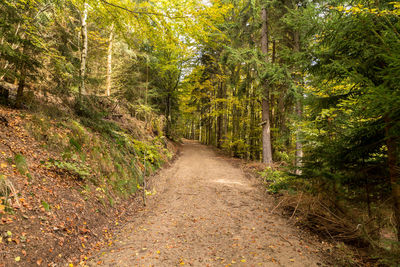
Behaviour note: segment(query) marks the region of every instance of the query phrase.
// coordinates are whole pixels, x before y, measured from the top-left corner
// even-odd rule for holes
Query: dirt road
[[[179,159],[169,168],[161,172],[155,179],[156,194],[149,197],[146,209],[124,227],[116,239],[115,243],[93,260],[91,265],[112,266],[279,266],[316,266],[321,264],[311,245],[299,238],[293,226],[288,226],[285,220],[276,215],[270,214],[271,207],[255,181],[249,180],[239,168],[235,167],[226,159],[218,155],[209,148],[192,141],[186,141]]]

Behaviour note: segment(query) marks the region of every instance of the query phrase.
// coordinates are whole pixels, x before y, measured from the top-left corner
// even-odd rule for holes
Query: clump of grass
[[[84,180],[91,176],[92,171],[90,167],[80,162],[68,162],[57,160],[51,159],[47,162],[43,164],[48,168],[55,168],[66,171],[78,177],[79,179]]]
[[[17,169],[20,174],[25,175],[28,173],[28,166],[26,162],[26,160],[24,156],[20,154],[16,154],[14,157],[14,161]]]
[[[0,174],[0,196],[2,200],[3,198],[3,203],[10,211],[9,202],[10,196],[13,196],[15,202],[19,207],[20,205],[18,198],[16,197],[17,195],[15,188],[10,180],[5,177],[5,176]]]
[[[57,150],[65,146],[65,138],[55,131],[55,127],[52,124],[49,117],[43,114],[34,114],[26,124],[25,127],[36,140],[45,143],[44,146],[49,149]],[[57,126],[62,126],[63,124],[61,123]]]

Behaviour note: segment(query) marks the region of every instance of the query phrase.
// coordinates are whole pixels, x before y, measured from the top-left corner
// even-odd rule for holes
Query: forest
[[[400,230],[400,2],[390,0],[164,0],[0,0],[0,107],[8,112],[23,111],[34,116],[29,127],[32,135],[41,142],[55,142],[48,146],[50,152],[62,146],[62,159],[55,157],[39,166],[65,170],[96,186],[101,183],[92,176],[88,166],[99,166],[98,177],[113,177],[113,188],[127,196],[136,192],[144,182],[144,178],[135,178],[131,185],[130,176],[140,177],[171,157],[167,143],[188,139],[212,146],[228,156],[257,164],[257,173],[269,194],[275,196],[284,214],[299,216],[298,226],[316,232],[329,240],[367,251],[358,256],[366,261],[383,267],[399,264]],[[18,202],[5,164],[0,167],[0,215],[3,219],[13,212],[13,201]],[[96,139],[99,155],[115,146],[119,148],[107,155],[110,162],[118,156],[122,160],[108,171],[96,157],[88,156],[95,137],[104,135],[110,140],[103,144],[100,137]],[[2,160],[6,161],[5,150],[17,164],[21,154],[11,146],[22,139],[15,135],[9,145],[1,135]],[[55,140],[60,117],[76,120],[65,123],[66,135]],[[0,116],[0,127],[4,127],[11,120],[6,116]],[[83,128],[91,131],[90,138],[82,137]],[[127,116],[131,119],[120,124],[113,122]],[[137,159],[136,163],[128,163],[133,154]],[[28,171],[18,174],[31,179]],[[135,122],[141,130],[131,129]]]

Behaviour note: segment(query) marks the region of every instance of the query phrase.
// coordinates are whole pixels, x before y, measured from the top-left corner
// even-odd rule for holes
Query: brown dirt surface
[[[147,208],[138,213],[120,231],[111,245],[88,263],[92,266],[214,266],[318,266],[323,265],[317,247],[310,239],[304,240],[300,237],[299,230],[288,224],[287,220],[278,215],[271,214],[272,202],[267,200],[257,180],[248,178],[240,168],[234,166],[229,159],[219,155],[211,149],[196,142],[186,140],[179,159],[169,168],[162,171],[154,178],[153,195],[149,196]]]
[[[68,266],[72,264],[76,266],[94,253],[100,248],[107,246],[112,239],[114,230],[122,225],[142,208],[142,201],[139,194],[124,199],[115,197],[115,202],[113,206],[102,200],[100,194],[92,184],[90,192],[85,189],[87,184],[69,173],[53,170],[46,167],[40,162],[59,157],[59,152],[46,149],[46,141],[36,141],[26,129],[26,125],[31,119],[32,115],[27,112],[10,109],[0,106],[0,178],[6,178],[14,189],[7,200],[3,195],[4,188],[0,187],[0,267],[17,266]],[[19,172],[13,160],[16,153],[25,157],[30,177]],[[46,211],[43,203],[47,203],[49,207]],[[6,199],[8,206],[2,204]]]

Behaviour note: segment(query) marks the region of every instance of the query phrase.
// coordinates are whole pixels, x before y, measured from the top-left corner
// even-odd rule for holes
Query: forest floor
[[[73,172],[60,168],[45,166],[49,159],[62,159],[62,155],[69,147],[72,130],[70,120],[75,119],[77,126],[79,119],[68,114],[63,117],[50,119],[46,113],[39,113],[22,110],[15,110],[0,105],[0,267],[17,266],[79,266],[99,249],[112,243],[113,233],[140,210],[143,206],[140,190],[133,194],[118,195],[116,191],[112,191],[111,184],[96,184],[78,177]],[[118,147],[111,139],[103,139],[104,150],[100,156],[99,162],[109,158],[104,165],[110,168],[117,163],[118,152],[130,155],[125,146]],[[96,139],[101,137],[100,133],[89,132],[89,128],[80,126],[87,141],[81,152],[86,158],[86,162],[95,170],[100,168],[90,158],[93,154]],[[143,129],[144,122],[130,122],[129,126],[141,135],[147,135],[149,139],[156,138]],[[161,149],[175,155],[178,147],[168,141],[168,149]],[[57,144],[61,140],[66,142],[68,147]],[[114,159],[109,156],[110,151],[114,153]],[[170,160],[165,160],[164,167]],[[154,175],[156,167],[150,175]]]
[[[210,148],[193,141],[185,140],[180,157],[168,168],[163,170],[152,179],[153,194],[149,196],[146,208],[134,215],[131,220],[122,227],[116,235],[112,245],[101,252],[88,263],[91,266],[177,266],[181,265],[194,266],[319,266],[323,265],[321,242],[299,230],[280,215],[271,213],[274,207],[273,202],[268,200],[258,180],[248,176],[228,158],[220,155]]]

